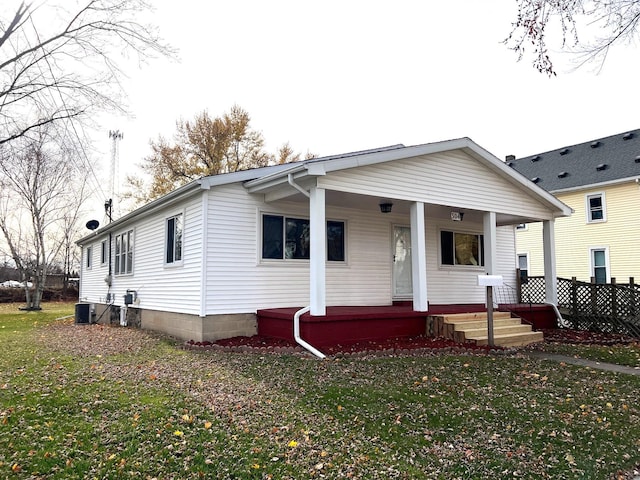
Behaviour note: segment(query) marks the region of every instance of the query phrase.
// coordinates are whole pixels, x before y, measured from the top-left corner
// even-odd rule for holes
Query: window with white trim
[[[452,266],[484,266],[484,254],[483,235],[474,233],[450,231],[441,230],[440,235],[440,243],[441,265]]]
[[[520,278],[521,283],[528,283],[529,267],[529,258],[527,253],[517,254],[517,259]]]
[[[108,241],[104,239],[101,243],[101,265],[105,265],[107,263],[108,259],[109,252],[108,251]]]
[[[598,193],[596,194],[591,194],[586,196],[586,206],[587,222],[591,223],[606,222],[606,210],[605,197],[604,193]]]
[[[86,249],[86,255],[85,264],[87,269],[91,269],[92,267],[92,258],[93,250],[92,246],[88,246]]]
[[[600,284],[604,284],[608,283],[609,277],[609,270],[608,247],[593,247],[590,249],[591,271],[591,276],[595,279],[595,283]]]
[[[114,271],[115,275],[123,275],[132,273],[133,261],[133,230],[128,231],[115,236]]]
[[[165,264],[177,264],[182,262],[183,236],[183,214],[179,214],[166,219],[166,226]]]
[[[305,259],[310,259],[310,227],[308,219],[289,217],[278,215],[263,214],[262,219],[262,259],[276,260]],[[331,220],[326,222],[327,248],[326,260],[333,262],[345,262],[345,221],[339,221]]]

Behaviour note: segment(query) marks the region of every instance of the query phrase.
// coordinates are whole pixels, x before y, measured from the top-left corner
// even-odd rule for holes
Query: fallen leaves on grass
[[[89,385],[109,386],[97,397],[82,397],[89,409],[77,408],[80,419],[93,426],[105,453],[90,468],[108,459],[122,476],[133,476],[146,468],[159,478],[314,478],[501,478],[518,476],[532,478],[600,478],[624,462],[637,461],[637,454],[625,460],[621,453],[638,436],[638,413],[634,384],[597,372],[586,376],[572,367],[559,368],[528,359],[479,355],[447,351],[435,356],[424,355],[366,359],[338,358],[323,362],[301,355],[223,354],[213,351],[194,352],[160,347],[160,337],[129,328],[59,325],[41,331],[44,381],[38,384],[38,395],[77,395]],[[21,424],[23,435],[40,435],[35,451],[54,445],[68,456],[53,459],[63,468],[77,465],[79,429],[52,438],[47,427]],[[158,392],[163,402],[186,397],[186,402],[164,405],[154,419],[144,405],[150,391]],[[2,380],[14,391],[35,372],[31,364],[23,373]],[[6,417],[14,433],[27,416],[26,411]],[[53,423],[56,414],[38,403],[37,413]],[[66,358],[82,360],[73,364],[80,371],[75,375]],[[132,401],[135,408],[113,408],[127,403]],[[14,458],[15,465],[24,465],[23,458]]]

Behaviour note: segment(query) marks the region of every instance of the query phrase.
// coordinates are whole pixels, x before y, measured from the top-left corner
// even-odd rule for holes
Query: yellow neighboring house
[[[556,197],[574,210],[573,216],[555,219],[555,250],[557,276],[563,278],[575,277],[582,281],[589,281],[593,278],[598,283],[609,283],[613,277],[619,283],[627,283],[630,277],[634,277],[637,284],[640,280],[640,129],[615,135],[518,159],[507,157],[507,164]],[[543,275],[544,265],[542,250],[542,229],[539,223],[518,225],[516,237],[517,262],[521,271],[530,276]]]

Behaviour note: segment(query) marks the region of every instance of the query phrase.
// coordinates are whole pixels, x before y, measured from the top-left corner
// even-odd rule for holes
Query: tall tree
[[[143,0],[61,0],[57,3],[45,0],[36,4],[24,2],[18,4],[9,0],[0,7],[0,145],[6,144],[25,135],[41,126],[68,120],[88,119],[99,108],[123,110],[122,93],[119,80],[122,76],[121,66],[129,54],[134,54],[139,62],[155,55],[172,55],[171,50],[162,44],[154,29],[138,22],[140,14],[151,7]],[[15,7],[7,12],[12,2]]]
[[[87,176],[80,168],[81,163],[74,157],[77,150],[74,145],[65,145],[60,142],[62,135],[58,133],[53,134],[51,126],[31,131],[39,135],[33,140],[25,136],[15,143],[11,150],[0,145],[0,228],[25,288],[27,309],[39,309],[49,267],[64,248],[66,235],[78,216],[78,211],[83,202],[84,180]],[[33,291],[28,286],[28,282],[33,284]]]
[[[581,62],[595,61],[604,62],[611,47],[619,44],[632,42],[637,38],[640,19],[640,0],[517,0],[518,12],[511,34],[504,42],[518,54],[520,59],[530,54],[528,50],[530,47],[534,67],[540,72],[551,76],[557,74],[549,52],[548,37],[549,31],[560,30],[560,48],[574,50]],[[578,29],[597,33],[595,37],[583,42],[578,35]]]
[[[129,192],[125,195],[137,204],[145,203],[161,196],[193,180],[207,176],[265,166],[269,164],[295,161],[301,158],[286,144],[279,150],[277,158],[264,150],[264,140],[261,133],[251,128],[249,114],[237,105],[219,117],[211,118],[207,111],[200,112],[192,121],[179,120],[176,124],[177,131],[173,143],[160,136],[157,141],[150,141],[152,153],[143,160],[141,168],[152,180],[148,188],[140,177],[132,176],[128,177]],[[313,158],[312,154],[307,154],[307,158]]]

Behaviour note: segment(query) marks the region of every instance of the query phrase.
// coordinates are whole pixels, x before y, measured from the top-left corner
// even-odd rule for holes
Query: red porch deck
[[[410,304],[400,304],[381,306],[337,306],[327,307],[326,316],[312,316],[306,312],[300,319],[300,334],[303,339],[315,346],[344,345],[365,341],[374,341],[392,338],[422,335],[426,334],[426,317],[431,314],[477,312],[485,310],[485,306],[481,304],[449,305],[429,305],[429,312],[415,312]],[[303,307],[261,309],[257,312],[258,326],[258,334],[293,341],[293,319],[296,311]]]

